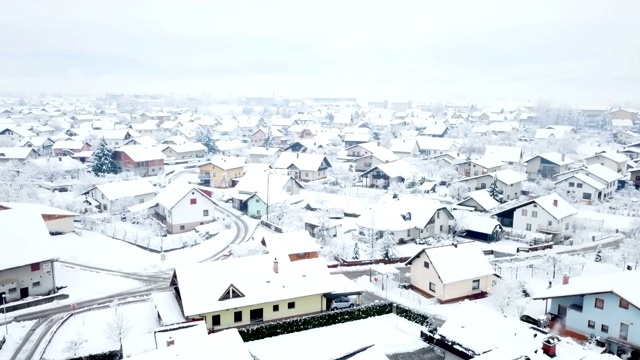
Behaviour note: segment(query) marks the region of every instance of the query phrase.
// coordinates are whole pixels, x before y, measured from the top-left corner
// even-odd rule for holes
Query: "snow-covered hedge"
[[[388,302],[380,302],[349,309],[334,311],[313,315],[298,317],[276,322],[271,322],[239,329],[239,333],[245,342],[258,340],[270,337],[298,332],[363,319],[392,313],[392,303]]]
[[[117,360],[122,359],[122,356],[119,350],[113,350],[115,351],[111,351],[103,353],[95,354],[69,359],[70,360]]]
[[[430,331],[435,329],[435,324],[430,316],[425,313],[409,308],[399,304],[395,304],[396,310],[396,315],[414,323],[427,327]]]

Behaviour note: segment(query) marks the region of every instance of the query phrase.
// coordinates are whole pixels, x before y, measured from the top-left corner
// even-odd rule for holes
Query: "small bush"
[[[396,315],[414,323],[427,327],[428,330],[436,327],[430,315],[420,312],[402,305],[396,304]]]
[[[114,351],[110,351],[102,353],[89,355],[81,357],[74,358],[68,359],[71,360],[118,360],[122,359],[122,355],[119,350],[112,350]]]
[[[239,329],[239,333],[245,342],[258,340],[270,337],[287,334],[353,321],[392,313],[392,304],[387,302],[382,302],[349,309],[328,312],[312,315],[293,318],[281,321],[266,323]]]

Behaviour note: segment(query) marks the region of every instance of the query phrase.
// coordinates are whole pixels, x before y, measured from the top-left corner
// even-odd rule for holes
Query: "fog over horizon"
[[[187,1],[174,2],[137,0],[108,2],[46,1],[4,2],[5,14],[0,29],[0,91],[29,94],[44,92],[65,94],[119,92],[207,93],[213,96],[270,96],[305,97],[351,97],[396,100],[400,99],[534,101],[541,98],[573,104],[635,103],[640,96],[640,40],[637,28],[640,2],[570,1],[483,1],[463,0],[450,2],[357,0],[351,1],[243,1],[226,3]]]

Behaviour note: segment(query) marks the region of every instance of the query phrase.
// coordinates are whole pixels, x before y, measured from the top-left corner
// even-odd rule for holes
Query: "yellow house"
[[[245,172],[246,159],[243,157],[219,156],[215,156],[209,161],[199,166],[199,178],[202,185],[220,188],[227,188],[232,187],[232,179],[236,179],[244,176]]]
[[[224,261],[219,261],[186,265],[176,268],[171,281],[185,318],[189,320],[205,320],[208,328],[214,331],[235,327],[239,327],[328,311],[332,296],[342,296],[355,295],[359,297],[365,290],[341,274],[330,274],[325,261],[319,258],[291,262],[287,256],[276,257],[272,254],[262,255],[228,259]]]
[[[497,278],[493,268],[481,249],[478,243],[472,241],[456,244],[423,248],[405,264],[411,266],[410,285],[413,290],[429,298],[434,298],[441,303],[456,302],[468,298],[478,298],[486,296]]]

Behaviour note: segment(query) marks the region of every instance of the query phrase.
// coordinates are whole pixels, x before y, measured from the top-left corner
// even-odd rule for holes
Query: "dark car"
[[[542,328],[544,327],[542,321],[538,319],[528,315],[525,314],[520,316],[520,321],[527,323],[534,326]]]

